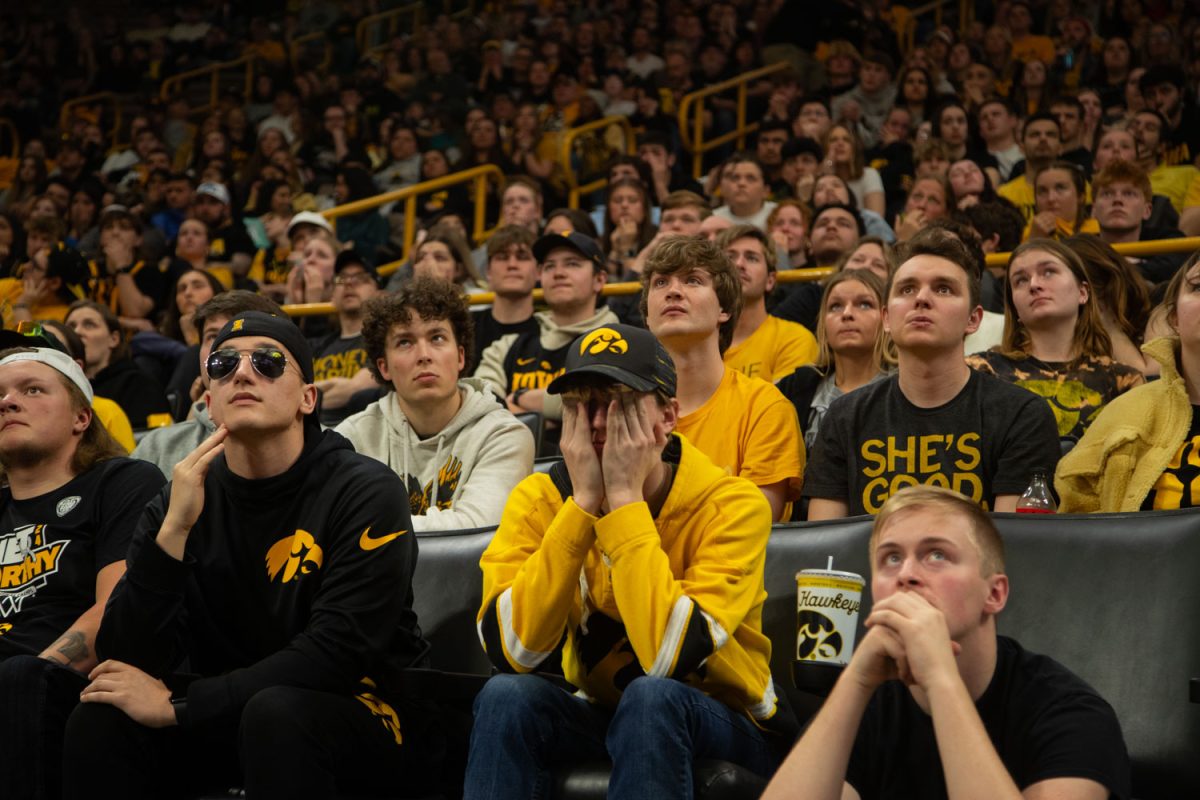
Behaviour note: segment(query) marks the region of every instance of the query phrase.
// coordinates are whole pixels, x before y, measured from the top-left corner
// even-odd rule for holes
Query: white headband
[[[67,377],[83,394],[91,406],[94,395],[89,381],[77,363],[66,354],[50,348],[35,348],[30,352],[21,352],[12,354],[0,360],[0,367],[12,363],[26,361],[41,363],[51,367]]]

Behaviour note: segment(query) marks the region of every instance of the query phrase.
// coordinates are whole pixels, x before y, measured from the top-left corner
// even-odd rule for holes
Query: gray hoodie
[[[534,440],[528,428],[500,405],[482,381],[467,377],[458,381],[463,400],[460,410],[441,432],[422,440],[409,424],[393,392],[340,423],[335,430],[350,440],[358,452],[382,462],[400,475],[408,488],[414,531],[466,529],[498,525],[511,490],[533,470]]]
[[[147,432],[137,445],[131,457],[154,463],[170,481],[174,466],[191,452],[217,429],[203,401],[197,401],[193,406],[192,419]]]

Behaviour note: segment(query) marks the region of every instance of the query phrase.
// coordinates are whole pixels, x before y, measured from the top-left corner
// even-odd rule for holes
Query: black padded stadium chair
[[[544,422],[542,415],[537,412],[524,412],[514,416],[529,429],[534,438],[535,450],[535,454],[540,454],[543,440]]]
[[[994,515],[1005,544],[1011,591],[1007,607],[998,617],[998,629],[1031,650],[1054,657],[1092,685],[1116,709],[1132,762],[1134,798],[1200,797],[1200,708],[1192,680],[1200,677],[1200,625],[1195,618],[1200,602],[1200,510],[1090,515]],[[859,623],[870,613],[870,591],[867,546],[871,520],[862,518],[776,527],[767,550],[765,628],[773,643],[772,670],[778,685],[785,683],[795,646],[795,571],[824,566],[829,555],[835,556],[834,567],[868,576]],[[820,699],[789,689],[787,693],[802,720],[817,709]]]

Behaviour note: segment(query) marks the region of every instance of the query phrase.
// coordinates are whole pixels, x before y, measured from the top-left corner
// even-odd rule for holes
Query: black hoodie
[[[169,503],[170,485],[147,508],[131,544],[127,573],[112,594],[96,641],[99,657],[124,660],[176,687],[182,682],[172,675],[187,658],[189,671],[199,676],[186,687],[186,725],[238,714],[257,691],[280,685],[351,695],[369,691],[395,698],[402,668],[421,665],[427,649],[412,609],[412,580],[418,545],[411,531],[407,494],[397,475],[383,464],[355,453],[343,436],[307,428],[303,453],[281,476],[251,481],[232,474],[223,456],[214,461],[205,480],[204,509],[188,538],[183,562],[171,558],[154,542]]]

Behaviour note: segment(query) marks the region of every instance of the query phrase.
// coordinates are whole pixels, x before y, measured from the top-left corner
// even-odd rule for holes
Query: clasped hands
[[[911,591],[899,591],[875,603],[865,623],[868,631],[859,645],[847,668],[865,691],[871,692],[887,680],[900,679],[907,687],[918,686],[927,691],[937,682],[951,678],[961,680],[956,659],[963,648],[951,639],[944,615],[921,595]]]

